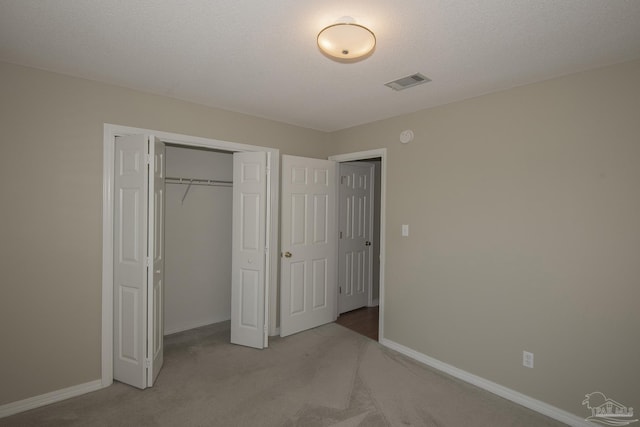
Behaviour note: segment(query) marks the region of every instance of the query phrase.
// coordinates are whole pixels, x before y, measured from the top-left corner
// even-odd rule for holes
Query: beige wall
[[[0,214],[0,269],[2,276],[0,303],[0,335],[3,341],[0,353],[0,405],[6,403],[98,379],[101,374],[101,236],[103,123],[111,123],[277,148],[283,153],[315,157],[325,150],[324,143],[327,134],[257,118],[52,73],[0,63],[0,128],[2,135],[0,162],[0,192],[2,199]]]
[[[332,134],[333,152],[341,153],[388,147],[385,337],[452,365],[583,417],[588,415],[581,403],[586,393],[599,391],[628,406],[640,408],[640,262],[640,60],[514,89],[346,130]],[[521,366],[523,349],[535,353],[535,369],[528,369]],[[413,129],[417,138],[405,146],[397,141],[402,129]],[[410,224],[410,237],[401,237],[400,224]]]

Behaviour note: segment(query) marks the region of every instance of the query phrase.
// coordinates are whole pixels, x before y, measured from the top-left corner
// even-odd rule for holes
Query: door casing
[[[279,163],[279,149],[270,148],[158,131],[110,124],[105,124],[103,138],[103,179],[102,276],[102,347],[101,378],[102,388],[112,384],[113,380],[113,234],[114,217],[113,213],[114,203],[114,161],[115,137],[139,134],[152,134],[162,142],[191,147],[200,147],[234,152],[243,151],[260,151],[271,153],[272,162],[269,170],[270,182],[268,190],[270,209],[267,213],[267,228],[271,231],[268,235],[269,246],[266,283],[268,287],[274,288],[278,282],[278,249]],[[277,292],[268,292],[269,300],[265,302],[265,310],[267,314],[269,335],[276,335],[276,316]]]

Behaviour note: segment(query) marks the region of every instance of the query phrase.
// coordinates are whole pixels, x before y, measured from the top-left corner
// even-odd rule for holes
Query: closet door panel
[[[152,137],[150,141],[150,173],[154,173],[150,179],[149,192],[150,190],[149,206],[153,211],[150,217],[147,246],[152,272],[148,275],[147,326],[147,359],[150,365],[147,371],[147,383],[150,388],[155,381],[163,364],[164,308],[164,225],[165,199],[165,145]]]
[[[257,348],[265,348],[265,307],[266,221],[266,169],[267,155],[263,152],[234,153],[233,215],[232,274],[231,343]]]
[[[147,387],[145,362],[146,352],[146,327],[147,269],[146,261],[148,216],[147,193],[147,169],[146,156],[148,148],[146,135],[136,135],[116,138],[115,152],[114,245],[114,344],[113,350],[114,379],[139,388]]]

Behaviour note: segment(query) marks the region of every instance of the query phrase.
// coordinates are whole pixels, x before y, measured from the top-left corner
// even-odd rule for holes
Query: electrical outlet
[[[523,358],[522,362],[523,366],[530,368],[534,368],[534,354],[530,352],[526,351],[523,351]]]

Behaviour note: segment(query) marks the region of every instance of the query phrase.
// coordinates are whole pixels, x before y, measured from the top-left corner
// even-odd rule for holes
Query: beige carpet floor
[[[336,324],[330,324],[286,338],[271,338],[269,349],[257,350],[229,344],[229,322],[224,322],[168,336],[165,341],[165,363],[154,388],[140,390],[118,383],[98,391],[0,420],[2,426],[320,426],[346,427],[367,426],[437,426],[441,427],[476,426],[563,426],[560,423],[470,385],[435,371],[382,346],[378,343]]]

